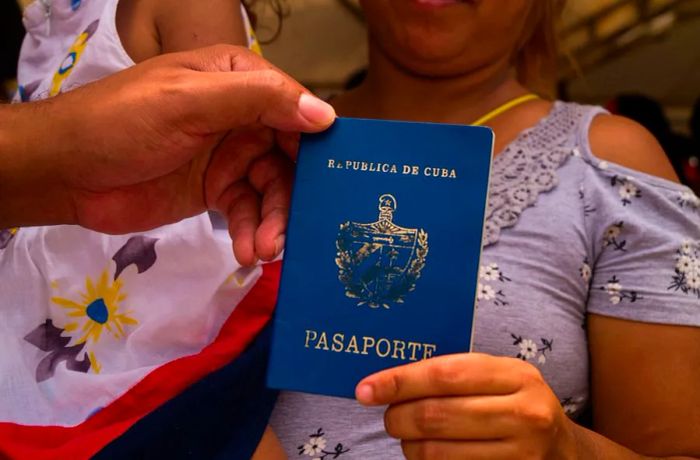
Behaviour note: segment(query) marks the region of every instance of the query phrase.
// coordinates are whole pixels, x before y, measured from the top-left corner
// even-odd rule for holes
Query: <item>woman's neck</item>
[[[388,58],[375,44],[370,44],[370,64],[367,77],[359,87],[338,97],[332,102],[341,115],[360,117],[452,123],[469,123],[509,100],[526,93],[526,89],[517,82],[510,67],[505,62],[498,62],[466,74],[453,77],[435,78],[425,77],[411,73]]]

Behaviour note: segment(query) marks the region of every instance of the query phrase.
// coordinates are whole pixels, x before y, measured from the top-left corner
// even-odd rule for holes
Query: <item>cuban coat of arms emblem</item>
[[[338,268],[338,278],[344,284],[346,296],[358,300],[358,306],[367,305],[372,308],[389,308],[392,303],[401,304],[408,293],[413,291],[425,265],[428,252],[428,233],[422,229],[400,227],[393,223],[393,215],[397,208],[397,199],[388,193],[379,197],[379,217],[376,222],[368,223],[345,222],[341,224],[336,243],[337,250],[336,261]]]

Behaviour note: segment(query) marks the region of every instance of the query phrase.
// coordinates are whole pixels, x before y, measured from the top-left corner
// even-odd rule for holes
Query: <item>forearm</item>
[[[620,460],[698,460],[700,457],[680,455],[681,456],[662,456],[664,457],[642,455],[622,446],[599,434],[575,424],[572,421],[573,429],[573,435],[576,445],[576,458],[583,460],[605,460],[609,459]]]
[[[0,105],[0,228],[46,224],[74,223],[71,199],[57,171],[59,152],[66,145],[66,139],[57,134],[61,131],[56,128],[58,114],[54,113],[53,102],[45,102],[9,105]]]

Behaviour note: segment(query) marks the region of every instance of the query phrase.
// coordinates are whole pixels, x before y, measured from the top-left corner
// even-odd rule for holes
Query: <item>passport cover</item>
[[[268,387],[352,398],[356,384],[364,377],[379,370],[435,356],[470,350],[477,280],[494,135],[489,128],[455,125],[338,118],[330,129],[320,134],[303,135],[297,165],[280,287],[273,327],[272,347],[268,372]]]

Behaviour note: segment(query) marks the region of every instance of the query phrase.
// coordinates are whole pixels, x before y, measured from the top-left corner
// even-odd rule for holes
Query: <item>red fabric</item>
[[[74,427],[44,426],[29,426],[12,423],[0,423],[0,458],[11,458],[39,460],[60,458],[73,459],[89,458],[127,430],[140,419],[180,393],[190,385],[212,372],[221,368],[243,351],[270,319],[275,305],[280,274],[281,262],[263,265],[263,274],[252,289],[238,305],[223,326],[216,339],[198,354],[185,357],[169,362],[154,370],[119,398],[87,420]]]

